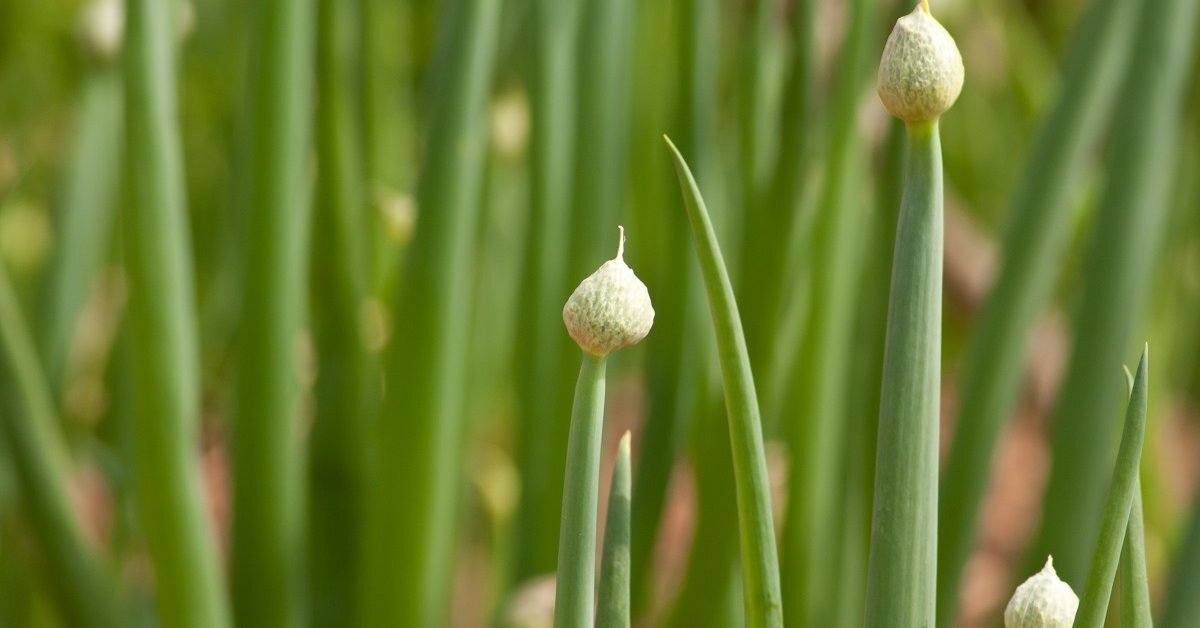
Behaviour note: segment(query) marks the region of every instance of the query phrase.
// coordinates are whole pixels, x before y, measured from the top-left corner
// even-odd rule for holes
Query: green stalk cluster
[[[961,575],[974,542],[979,509],[986,487],[994,446],[1018,396],[1029,332],[1050,295],[1056,273],[1047,270],[1056,266],[1068,239],[1073,206],[1070,197],[1116,96],[1123,60],[1133,33],[1131,14],[1135,3],[1127,0],[1095,0],[1076,30],[1057,97],[1044,117],[1011,202],[1012,221],[1004,238],[1001,271],[968,342],[956,427],[942,479],[939,511],[938,600],[939,626],[950,626],[955,620]]]
[[[1097,537],[1096,517],[1101,511],[1105,487],[1105,469],[1111,458],[1112,418],[1120,402],[1120,388],[1096,385],[1112,379],[1111,365],[1121,363],[1139,319],[1164,226],[1170,168],[1167,160],[1175,153],[1175,120],[1181,108],[1195,41],[1194,26],[1199,4],[1188,0],[1168,0],[1137,15],[1136,40],[1114,122],[1108,171],[1121,175],[1109,177],[1094,218],[1072,341],[1073,350],[1058,399],[1051,435],[1054,461],[1044,497],[1042,528],[1034,549],[1040,556],[1052,552],[1060,562],[1063,579],[1077,588],[1085,581],[1087,557]]]
[[[416,236],[407,252],[401,286],[394,304],[396,337],[388,348],[385,398],[372,437],[370,483],[361,621],[364,625],[430,628],[445,626],[459,491],[460,447],[463,440],[463,406],[472,250],[485,161],[485,113],[489,95],[500,22],[501,0],[468,0],[454,7],[452,22],[445,32],[438,98],[433,104],[419,191]]]

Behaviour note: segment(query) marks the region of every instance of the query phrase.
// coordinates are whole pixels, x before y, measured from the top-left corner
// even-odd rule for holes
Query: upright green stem
[[[525,345],[517,354],[515,373],[518,397],[520,440],[518,463],[523,484],[516,533],[515,576],[518,580],[553,570],[565,453],[561,445],[566,439],[567,425],[556,418],[565,415],[568,397],[557,389],[571,371],[565,367],[574,346],[561,332],[559,314],[563,298],[569,291],[567,269],[570,238],[570,192],[574,106],[572,80],[575,26],[579,0],[538,0],[530,4],[531,53],[530,76],[531,141],[530,152],[530,209],[521,302],[517,333]]]
[[[40,366],[29,329],[21,313],[16,293],[6,269],[0,263],[0,343],[3,347],[3,381],[0,385],[0,397],[5,402],[0,409],[0,424],[5,440],[5,452],[11,455],[22,497],[28,511],[34,532],[45,554],[48,579],[63,617],[70,625],[88,628],[115,628],[122,624],[117,612],[116,589],[107,582],[103,567],[93,549],[87,544],[71,509],[67,455],[59,434],[52,396]],[[13,412],[14,404],[22,409],[19,414]]]
[[[597,628],[630,628],[630,513],[632,484],[630,465],[630,435],[627,431],[620,441],[612,475],[607,512],[597,615]]]
[[[1121,574],[1121,601],[1122,627],[1127,628],[1152,628],[1151,605],[1146,561],[1142,499],[1140,480],[1135,480],[1134,494],[1122,549],[1121,562],[1119,569]]]
[[[385,397],[374,440],[365,570],[367,579],[362,585],[366,601],[361,620],[371,627],[439,628],[445,625],[455,533],[461,469],[459,449],[462,442],[472,247],[485,161],[486,111],[500,20],[501,0],[468,0],[454,5],[453,22],[446,30],[445,55],[427,141],[427,149],[418,197],[420,211],[395,309],[397,336],[389,347]]]
[[[1063,580],[1077,589],[1085,579],[1088,552],[1096,541],[1096,519],[1104,500],[1106,468],[1111,459],[1111,440],[1121,389],[1096,383],[1112,380],[1112,366],[1121,363],[1141,314],[1163,230],[1171,157],[1175,155],[1177,123],[1195,42],[1195,18],[1200,5],[1192,0],[1164,0],[1139,13],[1136,42],[1114,122],[1108,170],[1121,175],[1109,177],[1095,216],[1074,331],[1072,355],[1058,399],[1051,438],[1055,458],[1044,499],[1042,531],[1033,551],[1039,556],[1053,554]]]
[[[251,82],[248,104],[253,122],[248,196],[243,307],[240,329],[236,407],[232,434],[234,480],[232,570],[235,618],[240,626],[297,626],[305,597],[299,591],[304,530],[302,523],[300,425],[298,418],[300,389],[297,348],[304,300],[306,240],[309,214],[307,187],[312,56],[311,34],[313,2],[306,0],[263,0],[253,30],[257,74]]]
[[[1022,378],[1028,335],[1051,293],[1057,273],[1046,270],[1056,267],[1068,238],[1073,206],[1072,193],[1114,101],[1133,30],[1132,10],[1137,2],[1125,0],[1095,0],[1076,32],[1057,98],[1045,117],[1011,203],[1012,221],[1005,236],[1001,271],[969,340],[954,437],[942,477],[939,505],[938,626],[950,626],[955,621],[961,575],[974,543],[979,507],[987,485],[996,440],[1015,403]],[[1060,567],[1063,558],[1053,550]]]
[[[164,625],[173,628],[217,628],[230,625],[230,617],[217,565],[218,555],[201,497],[198,454],[199,371],[194,292],[175,90],[175,34],[172,5],[158,0],[132,0],[126,4],[126,135],[131,199],[124,221],[126,227],[125,250],[129,282],[129,311],[137,394],[132,446],[135,490],[143,528],[155,570],[158,607]]]
[[[1146,422],[1148,363],[1148,350],[1144,350],[1138,366],[1125,417],[1123,434],[1104,508],[1100,529],[1075,626],[1079,628],[1103,628],[1123,544],[1137,490],[1137,482]]]
[[[871,628],[893,626],[932,626],[935,618],[935,567],[937,551],[937,492],[940,383],[943,229],[943,174],[937,121],[909,123],[905,185],[897,229],[881,391],[870,560],[868,572],[866,625]]]
[[[561,526],[559,542],[554,628],[587,628],[592,625],[595,590],[595,557],[599,476],[599,463],[604,411],[606,357],[598,357],[584,352],[577,384],[570,426],[563,494]]]
[[[312,250],[310,260],[312,325],[317,354],[316,407],[309,442],[309,594],[314,628],[355,625],[360,549],[354,542],[361,537],[365,466],[361,454],[365,447],[365,402],[368,360],[360,334],[359,308],[367,293],[367,261],[362,245],[366,239],[362,168],[357,156],[358,138],[350,117],[347,51],[346,4],[338,0],[320,0],[318,5],[317,76],[319,95],[316,114],[317,192],[314,220],[310,235]]]
[[[683,157],[669,140],[665,138],[671,150],[683,195],[713,320],[725,392],[738,505],[746,621],[747,628],[776,628],[783,625],[778,563],[760,415],[748,354],[732,287],[703,198]]]

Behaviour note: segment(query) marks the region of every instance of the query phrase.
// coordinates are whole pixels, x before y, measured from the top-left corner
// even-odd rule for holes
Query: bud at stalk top
[[[939,22],[929,14],[927,6],[923,2],[911,13],[898,19],[887,41],[878,71],[878,94],[885,108],[893,115],[908,122],[934,121],[952,106],[961,92],[964,76],[964,69],[961,55],[952,37]]]
[[[1058,578],[1052,564],[1052,557],[1048,557],[1046,564],[1042,570],[1028,579],[1018,587],[1006,608],[1004,616],[1005,628],[1071,628],[1079,605],[1079,600],[1068,584]]]
[[[585,352],[601,357],[621,348],[635,344],[648,334],[653,323],[654,313],[647,289],[623,260],[624,232],[619,226],[620,239],[616,258],[605,263],[594,273],[582,281],[569,298],[563,310],[564,322],[571,337]]]

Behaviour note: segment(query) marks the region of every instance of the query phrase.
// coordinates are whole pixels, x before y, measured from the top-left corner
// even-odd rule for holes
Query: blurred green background
[[[697,172],[735,280],[764,413],[778,518],[783,521],[800,428],[812,413],[830,412],[840,427],[833,460],[818,470],[837,546],[826,559],[831,626],[861,625],[860,569],[865,560],[880,360],[902,136],[874,96],[875,63],[894,20],[911,8],[891,0],[326,0],[301,3],[300,70],[310,77],[303,132],[293,142],[304,167],[293,191],[306,254],[292,366],[300,499],[295,622],[317,626],[378,625],[360,593],[371,586],[421,587],[427,626],[544,626],[555,561],[568,417],[578,355],[561,324],[560,309],[575,285],[615,252],[617,223],[629,234],[625,258],[648,286],[658,314],[648,341],[616,356],[610,371],[603,482],[622,431],[634,431],[633,581],[635,625],[738,626],[740,619],[732,481],[708,315],[663,134],[670,134]],[[1188,9],[1164,59],[1139,67],[1140,15],[1163,9],[1149,0],[932,0],[933,11],[957,40],[967,69],[963,94],[941,122],[946,180],[943,462],[958,428],[960,388],[992,287],[1021,240],[1017,188],[1038,169],[1038,132],[1059,102],[1075,36],[1092,5],[1120,4],[1127,34],[1110,38],[1112,50],[1081,49],[1109,76],[1063,183],[1059,232],[1033,271],[1046,289],[1015,337],[1019,387],[998,394],[1005,419],[994,449],[965,463],[987,479],[977,526],[973,504],[942,503],[942,509],[967,513],[965,566],[941,625],[990,626],[1044,548],[1062,565],[1047,511],[1089,550],[1098,506],[1119,438],[1120,363],[1074,364],[1115,355],[1131,366],[1144,339],[1154,355],[1149,422],[1142,471],[1151,590],[1157,613],[1200,594],[1200,224],[1200,89],[1196,61],[1197,11]],[[49,433],[66,454],[72,514],[121,603],[122,625],[158,625],[154,574],[134,499],[130,413],[141,391],[131,375],[129,286],[121,225],[140,168],[126,160],[126,138],[140,122],[125,118],[119,2],[0,2],[0,252],[57,418]],[[230,447],[237,385],[247,316],[246,274],[257,246],[248,216],[261,118],[249,94],[275,70],[256,67],[273,3],[194,0],[176,12],[178,117],[194,280],[199,402],[194,451],[223,572],[228,573],[234,478]],[[0,626],[67,626],[44,536],[5,433],[0,440]],[[433,486],[428,515],[446,548],[394,567],[402,580],[380,586],[369,567],[371,503],[386,501],[403,518],[409,503],[390,483]],[[388,432],[388,422],[425,420],[386,400],[399,374],[427,369],[458,399],[449,431]],[[1142,174],[1130,175],[1114,145],[1133,127],[1121,106],[1139,73],[1165,76]],[[1056,494],[1081,495],[1065,513],[1042,503],[1053,469],[1080,458],[1099,458],[1104,476],[1077,485],[1069,474]],[[468,248],[434,252],[420,248],[428,211],[471,214],[455,224]],[[1098,210],[1116,179],[1138,176],[1143,193],[1116,209],[1142,228],[1113,231]],[[1077,370],[1074,396],[1100,399],[1098,413],[1057,429],[1061,383]],[[30,421],[11,361],[0,372],[3,422]],[[413,276],[447,280],[466,291],[450,310],[420,298]],[[405,365],[425,335],[462,347],[461,359]],[[463,140],[445,140],[438,119],[461,111]],[[462,68],[477,72],[484,99],[473,104]],[[457,193],[466,199],[449,210],[421,202]],[[1133,270],[1105,293],[1113,263]],[[1129,252],[1103,238],[1137,234]],[[430,311],[440,322],[435,333],[419,324]],[[458,57],[475,34],[489,41]],[[483,170],[453,167],[475,155]],[[1100,308],[1115,322],[1090,322]]]

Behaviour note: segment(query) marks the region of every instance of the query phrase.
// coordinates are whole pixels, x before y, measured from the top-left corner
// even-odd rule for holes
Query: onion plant
[[[707,210],[695,180],[683,157],[669,140],[664,137],[674,160],[712,315],[725,394],[737,497],[746,626],[750,628],[772,628],[783,626],[783,611],[780,590],[778,559],[769,491],[761,421],[754,381],[733,290]]]
[[[311,48],[314,2],[262,1],[252,29],[254,60],[247,103],[252,130],[246,162],[251,169],[245,206],[247,240],[241,317],[236,405],[232,432],[234,491],[232,534],[232,582],[235,619],[241,625],[299,625],[302,605],[300,550],[303,546],[300,433],[297,415],[300,405],[298,339],[304,295],[309,209],[305,183],[308,167],[312,59]]]
[[[319,98],[316,111],[317,176],[310,259],[311,294],[313,337],[317,354],[316,407],[312,425],[308,472],[309,484],[309,595],[313,626],[356,625],[355,607],[361,549],[356,544],[362,530],[364,465],[359,454],[367,444],[365,436],[369,364],[359,326],[360,309],[368,293],[368,259],[363,249],[367,239],[362,160],[357,158],[360,142],[351,115],[348,12],[342,1],[319,0],[317,7],[316,75]]]
[[[175,88],[175,34],[172,5],[156,0],[132,0],[127,3],[125,58],[126,151],[130,174],[130,201],[123,219],[125,259],[129,282],[129,311],[136,391],[132,446],[134,483],[141,524],[155,571],[159,614],[165,626],[210,628],[230,625],[230,612],[218,571],[218,559],[208,517],[202,507],[196,443],[199,399],[198,345],[182,161]]]
[[[641,341],[650,331],[655,315],[647,289],[624,261],[624,232],[622,227],[616,257],[603,265],[576,288],[562,310],[564,322],[571,337],[582,348],[583,358],[575,393],[567,455],[559,549],[554,621],[556,628],[586,628],[593,621],[599,460],[604,415],[605,373],[609,353]],[[613,613],[617,610],[609,607],[605,613]],[[626,582],[625,605],[628,597]]]
[[[501,0],[468,0],[455,8],[444,46],[445,58],[427,140],[419,191],[416,236],[408,252],[394,308],[397,335],[388,348],[385,396],[373,438],[364,570],[362,622],[371,626],[407,626],[427,628],[445,625],[459,481],[458,450],[461,444],[467,320],[471,251],[484,165],[484,118],[499,27]]]
[[[937,552],[937,488],[941,361],[941,325],[943,230],[943,180],[938,118],[956,101],[963,83],[963,63],[953,39],[930,14],[928,4],[921,3],[910,15],[900,18],[888,40],[879,69],[878,91],[885,108],[906,123],[908,143],[904,188],[897,227],[880,403],[871,545],[867,587],[866,626],[931,625],[935,620],[935,568]]]
[[[518,516],[515,573],[518,580],[553,569],[565,451],[558,445],[566,435],[566,425],[552,418],[566,410],[568,397],[557,391],[562,377],[569,377],[570,368],[563,368],[570,346],[557,332],[556,313],[563,294],[570,288],[568,275],[571,214],[568,208],[572,170],[574,115],[572,77],[574,55],[573,40],[581,0],[539,0],[529,5],[532,42],[530,64],[530,104],[531,120],[529,233],[526,242],[524,277],[517,335],[525,340],[525,348],[515,356],[515,373],[520,414],[519,468],[524,479]]]

